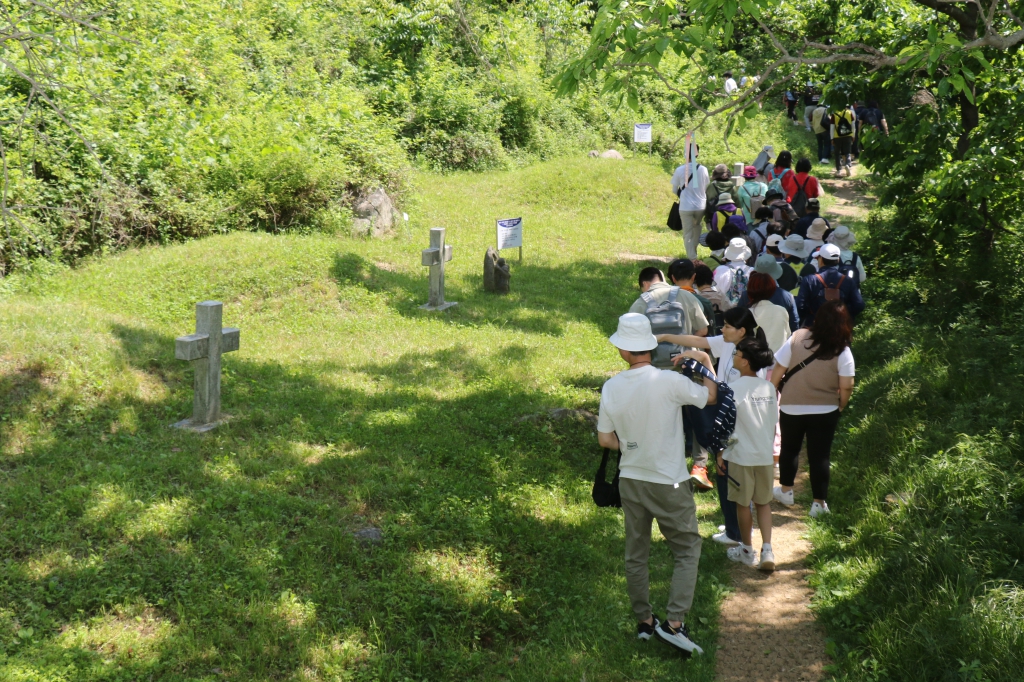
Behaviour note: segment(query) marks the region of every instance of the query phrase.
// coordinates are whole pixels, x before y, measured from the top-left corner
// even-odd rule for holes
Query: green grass
[[[621,512],[595,509],[588,495],[599,454],[592,428],[584,422],[518,421],[551,407],[597,408],[599,386],[622,365],[606,339],[635,296],[637,263],[616,259],[618,252],[676,254],[682,242],[661,225],[671,199],[667,176],[656,160],[605,161],[573,158],[508,173],[418,177],[419,192],[410,227],[386,241],[238,233],[175,246],[132,250],[67,271],[28,274],[13,282],[0,307],[5,332],[0,343],[0,552],[0,680],[370,679],[593,680],[712,680],[719,599],[727,592],[724,551],[707,542],[691,621],[711,655],[685,663],[661,644],[638,644],[624,586]],[[241,351],[225,356],[223,385],[228,424],[203,438],[168,428],[191,411],[191,371],[173,356],[174,337],[192,331],[194,303],[207,298],[225,301],[225,324],[242,328]],[[512,294],[500,298],[481,291],[482,259],[498,217],[525,217],[525,262],[513,264]],[[460,304],[442,315],[420,311],[428,286],[418,256],[433,225],[445,226],[456,253],[448,273],[448,298]],[[659,537],[652,558],[654,602],[664,611],[672,555]],[[717,522],[715,497],[700,495],[701,531],[707,536]],[[372,525],[384,529],[383,545],[363,548],[351,532]]]
[[[854,351],[857,362],[857,387],[833,449],[830,501],[834,513],[812,523],[815,609],[829,632],[834,678],[840,680],[1019,681],[1024,664],[1024,475],[1021,437],[1024,409],[1020,388],[1024,373],[1021,326],[1002,328],[984,324],[979,311],[955,296],[926,298],[887,264],[891,272],[881,279],[875,274],[864,285],[869,307],[855,330]],[[854,225],[865,251],[872,252],[865,224]]]

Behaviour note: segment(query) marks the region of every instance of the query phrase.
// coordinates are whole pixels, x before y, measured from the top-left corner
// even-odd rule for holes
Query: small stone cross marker
[[[445,228],[430,228],[430,247],[421,251],[421,262],[423,266],[430,266],[429,277],[429,298],[427,303],[419,308],[434,311],[443,310],[458,304],[454,302],[444,302],[444,281],[445,263],[452,260],[452,245],[445,245]]]
[[[205,301],[196,304],[196,333],[175,338],[175,355],[177,359],[192,361],[194,368],[194,401],[192,418],[175,423],[174,427],[200,432],[204,432],[215,428],[221,420],[220,379],[221,353],[238,351],[240,342],[240,330],[236,328],[222,328],[222,303],[218,301]]]

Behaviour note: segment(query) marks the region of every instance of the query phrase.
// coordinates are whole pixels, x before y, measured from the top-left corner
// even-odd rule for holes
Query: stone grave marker
[[[211,430],[221,423],[220,376],[222,353],[238,351],[240,343],[240,330],[236,328],[222,328],[222,303],[218,301],[205,301],[196,304],[196,332],[190,335],[177,337],[175,341],[175,355],[177,359],[192,361],[194,370],[194,400],[192,417],[178,422],[171,426],[200,433]]]
[[[444,281],[445,263],[452,260],[452,246],[445,244],[445,228],[430,228],[430,247],[421,251],[421,265],[430,267],[429,276],[429,294],[428,303],[420,306],[421,309],[436,311],[444,310],[458,304],[454,302],[446,302],[444,298]]]

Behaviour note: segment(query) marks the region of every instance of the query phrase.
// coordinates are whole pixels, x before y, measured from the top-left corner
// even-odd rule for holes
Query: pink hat
[[[747,179],[752,179],[756,178],[757,174],[757,169],[752,165],[746,165],[744,169],[742,176]]]

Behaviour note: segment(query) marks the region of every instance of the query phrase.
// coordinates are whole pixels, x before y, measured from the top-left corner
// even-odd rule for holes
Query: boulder
[[[389,197],[382,189],[378,188],[370,194],[356,202],[354,209],[355,218],[353,224],[353,234],[358,236],[381,237],[391,231],[398,215],[399,215]]]
[[[600,156],[600,152],[596,150],[591,150],[588,154],[589,159],[590,158],[597,158]]]
[[[504,259],[500,257],[497,251],[493,246],[488,248],[485,254],[484,265],[484,286],[485,290],[498,293],[508,293],[510,280],[510,267]]]
[[[600,154],[600,158],[611,159],[615,159],[622,160],[624,157],[617,151],[613,149],[610,149]]]

